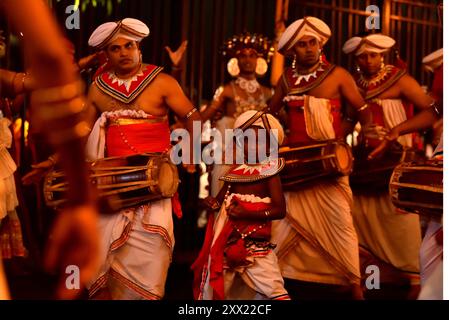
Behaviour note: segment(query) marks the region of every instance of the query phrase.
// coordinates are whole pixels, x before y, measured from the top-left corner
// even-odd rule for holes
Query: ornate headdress
[[[239,72],[237,57],[240,51],[244,49],[254,49],[258,55],[256,73],[261,76],[265,74],[268,68],[267,62],[269,62],[274,53],[274,49],[267,37],[257,34],[244,33],[239,35],[235,35],[225,41],[220,51],[224,58],[229,59],[227,66],[228,71],[231,76],[237,76]]]

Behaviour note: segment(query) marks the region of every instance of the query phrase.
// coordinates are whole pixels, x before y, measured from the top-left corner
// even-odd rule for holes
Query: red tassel
[[[247,249],[246,249],[244,240],[241,237],[237,242],[227,247],[225,251],[228,266],[231,268],[236,268],[236,267],[244,265],[246,261],[246,258],[248,254]]]
[[[181,218],[182,216],[182,208],[180,203],[179,196],[178,192],[177,191],[171,199],[172,207],[174,214],[178,217],[176,218]]]

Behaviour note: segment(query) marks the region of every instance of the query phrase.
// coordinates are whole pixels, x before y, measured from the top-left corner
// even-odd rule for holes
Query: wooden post
[[[390,26],[391,6],[391,0],[386,0],[383,2],[382,19],[382,25],[381,30],[382,28],[382,33],[389,35],[390,33]]]
[[[281,35],[285,29],[285,22],[288,16],[288,0],[277,0],[276,4],[275,19],[275,40],[273,41],[273,45],[275,52],[272,58],[271,73],[270,82],[273,87],[276,85],[283,72],[284,66],[284,56],[278,53],[277,50],[278,41]]]

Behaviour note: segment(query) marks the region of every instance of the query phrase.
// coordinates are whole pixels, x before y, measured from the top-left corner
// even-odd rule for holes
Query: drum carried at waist
[[[421,162],[416,162],[402,163],[394,169],[390,182],[390,196],[392,201],[395,206],[406,211],[426,215],[442,217],[443,213],[443,160],[428,160]]]
[[[139,205],[153,201],[171,197],[176,193],[179,182],[177,167],[171,163],[168,155],[160,153],[146,153],[128,156],[104,158],[90,163],[90,181],[97,188],[101,203],[106,203],[109,208],[115,211]],[[46,177],[44,183],[44,196],[47,206],[57,208],[64,205],[67,201],[66,193],[67,189],[67,183],[64,172],[57,170],[52,170]]]
[[[322,178],[336,177],[350,174],[352,169],[353,159],[350,147],[342,141],[336,140],[330,140],[319,142],[309,145],[294,147],[282,147],[279,151],[279,157],[285,158],[285,166],[280,174],[283,187],[287,190],[300,187],[306,183]]]
[[[414,149],[408,148],[404,148],[398,143],[397,143],[384,153],[381,158],[369,160],[366,158],[374,150],[371,148],[366,148],[362,146],[353,147],[352,151],[354,156],[354,167],[350,177],[350,185],[355,194],[359,191],[365,192],[369,190],[377,192],[384,190],[387,191],[391,175],[396,166],[403,162],[417,161],[425,159],[424,154]]]

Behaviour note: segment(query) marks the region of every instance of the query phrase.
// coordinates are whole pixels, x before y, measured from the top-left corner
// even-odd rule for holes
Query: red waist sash
[[[307,135],[306,128],[304,112],[304,100],[294,100],[287,102],[288,117],[289,125],[288,144],[305,144],[310,143],[315,141]],[[339,99],[330,99],[331,108],[331,112],[333,119],[333,127],[337,138],[341,137],[342,133],[341,124],[341,103]]]
[[[122,125],[110,125],[107,130],[106,139],[106,150],[108,157],[117,156],[124,156],[149,152],[164,152],[170,147],[170,131],[167,122],[158,122],[156,123],[142,123]]]
[[[170,146],[170,132],[167,121],[159,122],[153,122],[155,119],[148,119],[149,122],[145,122],[147,119],[127,119],[129,123],[134,121],[140,123],[121,125],[114,125],[114,123],[108,126],[106,137],[106,151],[108,157],[134,155],[134,154],[158,152],[164,152],[168,150]],[[171,198],[173,211],[179,219],[182,217],[182,211],[178,193],[176,192],[174,196]]]

